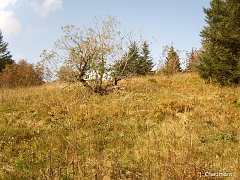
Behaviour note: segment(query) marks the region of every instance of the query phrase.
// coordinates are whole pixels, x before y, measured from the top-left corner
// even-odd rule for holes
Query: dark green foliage
[[[200,56],[199,55],[200,64],[198,67],[198,71],[201,77],[208,81],[211,80],[221,85],[225,85],[240,84],[240,0],[212,0],[210,4],[212,6],[209,8],[203,8],[206,15],[206,21],[208,25],[201,32],[203,50]]]
[[[171,76],[176,73],[181,72],[181,69],[179,57],[176,51],[175,51],[173,46],[171,46],[168,52],[166,59],[165,65],[162,70],[165,75],[170,76]]]
[[[151,56],[150,55],[149,45],[148,45],[146,41],[144,41],[142,45],[142,51],[140,57],[138,58],[137,71],[137,75],[145,75],[150,72],[150,71],[153,67],[154,65],[152,60],[153,60]]]
[[[130,44],[128,51],[124,56],[120,62],[117,63],[120,63],[119,70],[120,71],[121,71],[123,76],[132,76],[136,75],[138,70],[137,68],[140,55],[139,54],[139,49],[136,43],[137,42],[134,42]]]
[[[12,59],[12,55],[10,53],[7,49],[8,43],[4,42],[3,39],[2,33],[0,29],[0,74],[4,68],[5,68],[6,64],[12,64],[15,62]]]
[[[123,77],[129,77],[139,75],[146,75],[153,67],[152,56],[151,58],[150,53],[149,46],[146,41],[144,41],[142,45],[141,51],[136,42],[131,43],[128,49],[128,51],[123,57],[120,61],[117,61],[114,67],[114,71],[117,73],[115,74],[119,74]]]

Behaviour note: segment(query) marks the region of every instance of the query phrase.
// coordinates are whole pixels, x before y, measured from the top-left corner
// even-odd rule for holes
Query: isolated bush
[[[11,65],[7,65],[0,75],[0,87],[17,87],[30,86],[39,85],[43,83],[42,76],[42,70],[39,68],[35,67],[31,64],[28,63],[24,60],[22,60],[17,63],[18,64],[15,63]]]

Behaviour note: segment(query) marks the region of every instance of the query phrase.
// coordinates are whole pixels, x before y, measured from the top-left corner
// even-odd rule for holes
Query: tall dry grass
[[[209,172],[216,173],[231,173],[231,177],[218,176],[218,179],[237,179],[240,175],[240,164],[239,157],[240,147],[239,142],[240,106],[239,102],[240,88],[219,87],[211,85],[206,85],[196,74],[179,74],[170,78],[159,76],[142,77],[120,82],[120,90],[104,96],[89,93],[80,85],[76,84],[68,86],[64,84],[53,83],[43,85],[39,87],[12,89],[1,89],[0,96],[0,179],[130,179],[203,179],[203,175]]]

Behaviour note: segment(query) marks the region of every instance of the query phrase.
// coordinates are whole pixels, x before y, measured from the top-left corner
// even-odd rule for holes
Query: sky
[[[173,45],[176,50],[183,51],[178,55],[184,60],[186,51],[191,51],[192,48],[201,48],[201,41],[200,32],[206,24],[203,9],[209,7],[210,0],[1,0],[0,5],[0,28],[2,31],[3,41],[9,43],[8,48],[16,62],[24,58],[29,63],[36,63],[41,60],[40,55],[45,48],[49,52],[53,47],[55,42],[63,33],[60,27],[72,24],[79,27],[84,26],[88,26],[95,16],[99,16],[103,17],[110,15],[115,17],[121,22],[121,26],[128,31],[133,30],[137,32],[141,29],[141,34],[144,39],[154,43],[150,44],[151,55],[155,64],[157,65],[162,56],[163,47],[167,45]]]

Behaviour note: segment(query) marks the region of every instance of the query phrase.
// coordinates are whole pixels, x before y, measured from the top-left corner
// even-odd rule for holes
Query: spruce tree
[[[0,29],[0,74],[4,68],[5,68],[6,64],[12,64],[15,62],[12,59],[12,55],[10,53],[7,49],[8,45],[8,43],[4,42],[3,39],[2,33]]]
[[[137,62],[139,58],[139,49],[136,42],[132,42],[129,46],[128,48],[128,52],[127,52],[123,55],[122,59],[116,62],[113,68],[114,69],[114,73],[118,75],[119,76],[124,77],[128,77],[136,75],[137,71],[137,66],[138,62]]]
[[[153,68],[154,64],[153,65],[153,60],[150,54],[149,46],[145,40],[142,45],[141,54],[139,58],[138,59],[137,75],[145,75]]]
[[[166,61],[165,65],[163,69],[163,73],[168,76],[171,76],[175,74],[176,73],[181,72],[180,60],[178,55],[176,51],[175,51],[173,46],[171,46],[167,55],[166,60]]]
[[[206,80],[211,80],[218,83],[222,85],[226,85],[239,84],[240,82],[240,0],[212,0],[210,3],[210,8],[204,8],[204,12],[206,15],[206,21],[208,25],[201,32],[203,50],[199,57],[200,63],[198,67],[198,71],[200,76]]]
[[[139,53],[139,49],[136,42],[134,40],[134,42],[130,44],[128,52],[126,55],[126,60],[128,61],[128,65],[125,69],[126,73],[132,75],[138,74],[137,73],[138,69]]]
[[[150,55],[149,45],[148,45],[146,41],[143,42],[141,52],[137,43],[135,41],[129,44],[128,50],[124,55],[121,60],[117,61],[114,66],[113,68],[114,74],[117,74],[123,77],[129,77],[141,75],[145,75],[152,69],[153,65],[152,58]]]

